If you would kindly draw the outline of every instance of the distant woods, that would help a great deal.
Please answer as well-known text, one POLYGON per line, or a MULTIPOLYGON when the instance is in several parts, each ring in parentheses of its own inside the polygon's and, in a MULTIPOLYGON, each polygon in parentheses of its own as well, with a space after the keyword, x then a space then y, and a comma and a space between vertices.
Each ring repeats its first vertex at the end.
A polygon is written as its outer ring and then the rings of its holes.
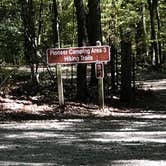
MULTIPOLYGON (((120 97, 122 101, 133 101, 134 95, 136 69, 140 67, 143 71, 146 68, 152 68, 156 70, 163 70, 166 65, 166 24, 165 20, 166 14, 166 0, 138 0, 134 1, 110 0, 70 0, 66 1, 60 0, 10 0, 6 1, 2 0, 0 3, 0 61, 2 65, 29 65, 31 69, 31 77, 36 86, 40 83, 38 79, 38 66, 42 64, 46 61, 46 49, 53 47, 67 47, 94 46, 98 40, 102 42, 102 45, 111 45, 111 61, 105 67, 105 89, 109 90, 110 96, 111 93, 120 92, 120 97), (107 78, 110 74, 111 79, 107 78)), ((87 98, 86 96, 90 96, 91 90, 96 86, 96 82, 94 64, 91 65, 90 74, 90 80, 87 79, 87 64, 81 64, 77 66, 77 98, 81 101, 86 102, 87 98)))

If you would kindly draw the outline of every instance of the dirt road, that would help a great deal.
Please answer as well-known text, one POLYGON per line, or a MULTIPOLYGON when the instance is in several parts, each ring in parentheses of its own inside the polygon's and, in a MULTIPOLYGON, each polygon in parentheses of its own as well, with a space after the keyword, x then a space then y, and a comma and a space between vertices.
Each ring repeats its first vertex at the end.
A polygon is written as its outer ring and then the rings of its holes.
POLYGON ((80 119, 74 120, 63 120, 33 121, 11 122, 1 122, 0 127, 0 165, 27 165, 31 166, 62 165, 72 165, 70 166, 86 165, 103 166, 101 165, 122 166, 166 166, 166 116, 153 114, 149 115, 143 114, 128 118, 115 116, 113 120, 84 120, 80 119))
POLYGON ((112 112, 110 117, 101 119, 93 119, 57 120, 23 121, 19 122, 15 121, 0 121, 0 165, 5 166, 11 165, 36 166, 58 165, 69 166, 77 166, 79 165, 94 166, 166 166, 166 85, 166 80, 165 76, 157 78, 159 76, 154 73, 154 78, 151 73, 149 78, 141 79, 137 81, 137 85, 142 89, 149 91, 148 96, 143 95, 142 101, 147 105, 147 109, 134 108, 134 112, 133 110, 119 112, 119 110, 112 112))

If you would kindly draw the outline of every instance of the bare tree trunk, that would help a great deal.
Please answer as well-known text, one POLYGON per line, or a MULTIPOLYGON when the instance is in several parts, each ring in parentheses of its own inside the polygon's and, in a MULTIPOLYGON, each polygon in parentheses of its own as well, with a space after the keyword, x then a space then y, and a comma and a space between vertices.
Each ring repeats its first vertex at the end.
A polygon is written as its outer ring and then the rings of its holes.
POLYGON ((121 101, 130 103, 132 100, 132 96, 131 79, 131 48, 131 36, 130 31, 128 32, 124 32, 122 29, 121 31, 121 90, 120 97, 121 101))
POLYGON ((58 33, 58 29, 59 31, 58 27, 59 23, 58 25, 58 17, 57 4, 56 0, 53 0, 53 15, 52 22, 53 36, 53 46, 55 47, 59 47, 60 43, 59 44, 60 40, 58 37, 59 36, 58 33))
POLYGON ((116 88, 115 83, 115 61, 116 49, 114 45, 114 44, 116 44, 111 41, 111 37, 109 37, 109 44, 111 47, 111 62, 108 63, 108 64, 111 68, 111 88, 112 92, 115 92, 116 88))
POLYGON ((34 18, 34 14, 33 1, 31 0, 20 0, 20 2, 22 10, 22 17, 24 28, 24 39, 25 53, 26 59, 29 65, 30 65, 31 71, 32 80, 35 85, 38 85, 38 67, 38 63, 36 47, 35 40, 35 35, 34 18))
POLYGON ((158 47, 159 61, 160 65, 162 65, 163 61, 162 53, 161 48, 160 34, 161 30, 160 16, 158 4, 156 7, 156 11, 155 9, 156 13, 157 25, 158 30, 157 34, 158 42, 158 47))
POLYGON ((39 14, 38 27, 38 32, 37 36, 38 34, 37 39, 37 46, 40 46, 41 42, 41 37, 42 23, 42 18, 43 4, 43 0, 40 0, 39 14))
MULTIPOLYGON (((75 5, 76 9, 77 20, 78 28, 78 47, 85 46, 88 44, 88 37, 86 25, 86 14, 84 9, 83 0, 74 0, 75 5)), ((77 71, 77 97, 79 101, 81 101, 86 102, 87 98, 88 91, 87 90, 87 82, 86 75, 87 65, 85 64, 78 64, 77 71)))
POLYGON ((144 23, 145 25, 144 20, 143 5, 143 4, 139 6, 139 12, 141 16, 141 18, 139 22, 137 23, 136 24, 136 32, 135 37, 136 47, 137 63, 138 64, 144 64, 145 62, 145 57, 147 52, 146 41, 146 39, 145 28, 144 23))
MULTIPOLYGON (((110 21, 110 29, 111 29, 113 25, 113 34, 115 34, 115 36, 114 35, 113 38, 113 50, 112 49, 112 45, 111 47, 111 69, 113 68, 115 70, 113 74, 113 69, 112 72, 111 77, 115 77, 115 83, 116 84, 111 86, 113 87, 115 86, 115 90, 118 90, 119 80, 119 75, 118 62, 118 58, 119 60, 116 45, 116 41, 115 37, 117 35, 119 35, 119 29, 116 27, 118 27, 117 24, 117 12, 116 1, 114 0, 112 1, 112 5, 114 9, 116 12, 112 15, 110 16, 114 18, 110 21), (113 55, 113 61, 112 58, 112 53, 113 55), (112 22, 113 19, 113 24, 112 22), (115 74, 116 72, 116 76, 115 74), (112 52, 113 51, 113 54, 112 52)), ((114 84, 113 82, 114 78, 112 78, 112 84, 114 84)), ((113 89, 114 91, 114 88, 113 89)))
MULTIPOLYGON (((88 0, 89 13, 88 14, 88 31, 89 43, 91 46, 95 46, 96 45, 96 41, 98 41, 102 42, 102 38, 101 23, 101 17, 100 4, 100 0, 88 0)), ((97 80, 95 76, 95 66, 96 65, 92 64, 91 73, 91 84, 97 84, 97 80)))
POLYGON ((155 8, 157 4, 157 1, 159 0, 148 0, 148 4, 150 15, 151 31, 151 41, 152 39, 151 47, 152 65, 157 67, 158 65, 158 48, 156 38, 155 23, 155 8))

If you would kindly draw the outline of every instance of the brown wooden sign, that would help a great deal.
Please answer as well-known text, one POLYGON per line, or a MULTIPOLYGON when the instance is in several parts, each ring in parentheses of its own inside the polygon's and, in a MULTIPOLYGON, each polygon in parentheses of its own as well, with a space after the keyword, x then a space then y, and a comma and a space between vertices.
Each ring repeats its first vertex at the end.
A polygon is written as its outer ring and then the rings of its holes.
POLYGON ((94 46, 90 47, 86 47, 68 48, 59 48, 61 49, 56 48, 52 48, 47 50, 47 62, 49 65, 62 64, 70 64, 87 63, 95 63, 99 61, 100 62, 105 62, 110 61, 110 47, 108 46, 94 46))

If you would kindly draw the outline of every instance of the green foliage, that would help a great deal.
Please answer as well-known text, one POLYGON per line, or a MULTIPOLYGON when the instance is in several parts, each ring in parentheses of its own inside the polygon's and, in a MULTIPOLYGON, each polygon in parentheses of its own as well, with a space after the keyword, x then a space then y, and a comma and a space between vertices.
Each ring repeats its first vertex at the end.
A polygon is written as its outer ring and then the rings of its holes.
MULTIPOLYGON (((104 43, 108 44, 110 38, 113 43, 118 48, 120 41, 120 29, 123 28, 123 30, 130 28, 132 33, 132 38, 134 38, 137 32, 141 33, 142 32, 135 28, 141 28, 141 26, 137 26, 141 24, 141 20, 144 27, 142 27, 145 34, 141 35, 137 34, 137 39, 139 37, 141 42, 141 37, 145 36, 146 48, 147 50, 143 52, 149 52, 148 58, 147 55, 143 54, 138 56, 138 60, 140 56, 145 58, 146 59, 151 59, 151 54, 150 49, 151 45, 154 41, 155 40, 151 40, 151 29, 150 14, 147 2, 147 0, 134 0, 136 1, 130 0, 125 1, 123 0, 101 0, 102 16, 103 43, 104 41, 104 43)), ((161 41, 162 51, 161 55, 165 55, 164 50, 165 50, 166 32, 166 28, 165 30, 166 24, 165 20, 166 14, 166 1, 162 0, 158 0, 158 5, 155 10, 158 11, 159 18, 159 22, 157 22, 157 17, 155 14, 154 18, 156 37, 155 41, 159 44, 161 41)), ((132 44, 132 48, 136 47, 135 41, 133 41, 132 44)), ((139 46, 139 42, 138 44, 137 46, 139 46)))
POLYGON ((70 1, 63 1, 59 2, 59 20, 60 24, 61 40, 62 44, 65 48, 66 46, 70 47, 75 45, 76 37, 76 30, 77 32, 76 25, 76 19, 75 12, 74 1, 68 0, 70 1))
POLYGON ((15 2, 11 1, 3 1, 1 2, 0 11, 1 18, 0 25, 0 58, 1 62, 5 62, 4 61, 8 63, 17 64, 21 61, 22 53, 22 41, 20 16, 17 5, 15 2))
MULTIPOLYGON (((148 6, 146 0, 126 0, 128 1, 120 0, 101 0, 102 31, 103 37, 103 43, 107 45, 110 37, 118 47, 120 40, 120 26, 127 30, 129 28, 131 29, 134 37, 136 23, 137 24, 141 20, 142 14, 140 8, 143 4, 145 7, 144 15, 146 19, 146 41, 149 46, 153 41, 150 40, 150 23, 148 6)), ((18 0, 1 0, 0 5, 0 61, 5 62, 17 64, 24 62, 23 26, 20 13, 21 9, 20 4, 18 0)), ((45 54, 46 49, 53 46, 52 35, 53 34, 52 30, 53 8, 52 10, 53 0, 33 0, 34 12, 35 34, 37 40, 40 34, 41 44, 37 47, 45 54), (43 3, 42 12, 40 9, 41 1, 43 3), (39 35, 39 28, 41 22, 41 31, 39 35), (41 21, 40 18, 40 13, 41 11, 41 21)), ((77 46, 77 25, 75 12, 74 1, 72 0, 65 1, 63 0, 57 0, 58 12, 58 18, 60 30, 60 39, 62 47, 77 46)), ((164 47, 166 39, 166 24, 165 20, 166 14, 166 2, 163 0, 158 0, 158 6, 161 26, 159 31, 157 33, 159 37, 155 40, 162 42, 162 49, 164 52, 165 48, 164 47)), ((84 0, 85 8, 88 13, 88 7, 87 0, 84 0)), ((155 27, 157 32, 157 23, 155 20, 155 27)))

